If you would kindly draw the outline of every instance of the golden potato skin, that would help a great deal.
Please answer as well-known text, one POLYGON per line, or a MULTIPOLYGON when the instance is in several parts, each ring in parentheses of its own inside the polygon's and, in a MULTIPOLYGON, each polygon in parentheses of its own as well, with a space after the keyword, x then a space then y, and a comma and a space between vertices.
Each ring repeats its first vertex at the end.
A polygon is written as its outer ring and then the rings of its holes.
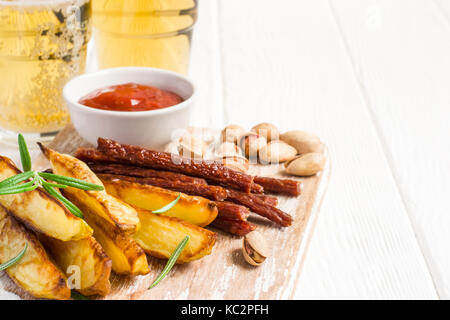
POLYGON ((66 300, 70 298, 71 292, 65 276, 50 260, 47 254, 41 244, 33 233, 29 231, 11 216, 7 212, 4 207, 0 206, 0 263, 4 263, 13 258, 28 244, 28 247, 23 258, 16 264, 6 270, 10 278, 21 287, 35 297, 40 298, 66 300))
MULTIPOLYGON (((65 189, 65 193, 71 195, 80 202, 91 208, 91 212, 103 218, 106 222, 128 234, 136 232, 140 228, 137 212, 130 206, 116 198, 109 195, 105 190, 99 191, 86 191, 70 187, 65 189)), ((61 154, 42 145, 40 145, 42 151, 49 160, 51 164, 54 173, 65 176, 80 179, 94 184, 103 185, 99 179, 89 168, 84 162, 66 154, 61 154)))
MULTIPOLYGON (((133 206, 151 211, 159 209, 176 199, 179 193, 161 188, 123 180, 117 179, 111 179, 104 177, 103 183, 108 193, 117 197, 133 206)), ((209 224, 216 218, 218 213, 216 205, 211 201, 199 196, 190 196, 182 193, 178 203, 163 215, 175 217, 199 226, 203 227, 209 224)))
MULTIPOLYGON (((86 238, 92 234, 92 230, 85 221, 75 216, 63 206, 60 202, 49 195, 44 191, 36 188, 35 190, 18 194, 6 195, 0 195, 0 205, 3 205, 8 211, 29 228, 37 232, 43 233, 49 236, 63 241, 76 240, 86 238)), ((0 181, 17 174, 21 171, 16 168, 10 159, 0 156, 0 181)))
POLYGON ((116 274, 131 275, 145 275, 150 271, 144 250, 131 238, 123 233, 111 230, 106 230, 94 221, 88 220, 90 224, 94 229, 94 236, 100 244, 112 261, 112 269, 116 274))
POLYGON ((199 259, 211 253, 216 240, 216 235, 215 233, 177 218, 154 214, 147 210, 137 208, 142 227, 139 231, 132 236, 149 255, 160 258, 168 259, 181 241, 189 234, 190 240, 178 259, 176 263, 180 264, 199 259))
POLYGON ((106 223, 103 218, 99 217, 96 213, 92 212, 92 209, 82 202, 79 202, 77 198, 63 190, 63 194, 83 211, 85 219, 94 230, 94 237, 100 244, 107 255, 112 261, 112 269, 116 274, 133 275, 142 275, 146 274, 150 271, 144 250, 138 245, 136 241, 116 227, 106 223))
POLYGON ((98 242, 91 236, 84 239, 65 242, 42 235, 37 236, 58 266, 67 273, 69 266, 78 266, 80 269, 80 288, 76 290, 86 296, 98 295, 105 296, 110 292, 111 286, 109 279, 111 272, 112 262, 98 242))

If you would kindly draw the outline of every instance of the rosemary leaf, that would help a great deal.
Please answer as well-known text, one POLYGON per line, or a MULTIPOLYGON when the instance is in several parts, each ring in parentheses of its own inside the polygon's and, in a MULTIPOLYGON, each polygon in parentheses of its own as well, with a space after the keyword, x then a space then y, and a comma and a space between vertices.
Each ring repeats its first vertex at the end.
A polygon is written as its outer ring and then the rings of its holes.
POLYGON ((46 179, 71 187, 72 187, 83 190, 100 190, 98 191, 105 190, 103 186, 91 183, 78 179, 70 177, 63 176, 51 173, 43 172, 39 172, 39 176, 46 179))
POLYGON ((180 198, 181 197, 181 193, 179 193, 178 197, 173 201, 167 205, 161 208, 154 211, 151 213, 158 214, 164 213, 168 211, 176 205, 180 198))
POLYGON ((5 270, 19 262, 23 257, 27 249, 28 245, 27 242, 24 247, 20 253, 14 258, 0 265, 0 271, 1 271, 5 270))
POLYGON ((57 199, 74 215, 80 218, 83 218, 83 215, 80 209, 71 202, 66 198, 50 186, 43 184, 42 187, 52 196, 57 199))
POLYGON ((44 180, 42 180, 42 185, 44 185, 44 184, 51 187, 62 189, 64 189, 68 187, 67 185, 52 183, 50 183, 44 180))
POLYGON ((0 189, 0 195, 3 195, 16 194, 31 191, 37 188, 39 186, 35 184, 34 181, 31 181, 25 184, 21 184, 13 186, 11 186, 3 188, 0 189))
POLYGON ((162 272, 152 284, 149 288, 150 289, 154 288, 161 280, 165 278, 165 277, 170 271, 176 262, 178 258, 186 246, 190 238, 189 236, 186 236, 179 244, 175 250, 172 254, 162 272))
POLYGON ((18 134, 18 141, 20 156, 23 169, 25 172, 31 170, 31 158, 24 138, 22 134, 18 134))
POLYGON ((0 188, 2 188, 6 186, 10 186, 15 185, 26 180, 30 178, 34 175, 34 172, 32 171, 27 171, 29 172, 24 172, 8 178, 0 182, 0 188))

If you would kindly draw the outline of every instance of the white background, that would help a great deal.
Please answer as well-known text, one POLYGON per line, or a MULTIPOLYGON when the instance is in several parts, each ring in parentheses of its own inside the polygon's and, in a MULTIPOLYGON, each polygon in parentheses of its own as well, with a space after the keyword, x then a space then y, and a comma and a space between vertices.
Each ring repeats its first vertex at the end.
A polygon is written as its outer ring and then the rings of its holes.
MULTIPOLYGON (((317 133, 329 145, 333 169, 331 181, 295 297, 299 299, 314 298, 402 299, 407 298, 450 299, 450 124, 450 0, 200 0, 199 20, 195 30, 190 74, 197 84, 199 97, 193 120, 194 125, 220 128, 229 123, 238 123, 249 128, 258 122, 271 121, 284 130, 299 128, 317 133)), ((13 152, 0 145, 3 154, 13 152)))

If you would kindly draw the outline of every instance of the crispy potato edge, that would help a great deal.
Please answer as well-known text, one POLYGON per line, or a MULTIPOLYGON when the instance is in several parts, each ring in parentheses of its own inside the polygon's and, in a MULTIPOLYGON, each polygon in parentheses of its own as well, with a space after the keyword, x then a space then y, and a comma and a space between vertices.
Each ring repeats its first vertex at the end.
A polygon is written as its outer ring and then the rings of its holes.
MULTIPOLYGON (((102 213, 104 213, 107 222, 114 225, 122 231, 128 234, 136 232, 140 226, 138 216, 132 207, 119 199, 111 196, 105 191, 89 191, 79 190, 71 188, 67 188, 66 192, 72 194, 81 201, 88 202, 95 201, 102 213), (114 213, 122 213, 122 215, 117 215, 114 213)), ((90 168, 82 161, 70 155, 59 153, 51 149, 40 144, 41 150, 50 162, 55 173, 66 175, 89 182, 103 186, 102 182, 90 168), (65 172, 63 173, 58 171, 61 167, 65 172)))
MULTIPOLYGON (((41 189, 39 188, 34 190, 20 194, 21 200, 22 203, 26 203, 31 198, 37 195, 45 201, 48 201, 57 206, 61 209, 67 219, 76 221, 77 223, 81 223, 81 229, 78 235, 76 235, 70 239, 60 239, 63 240, 72 240, 81 239, 87 237, 92 234, 92 229, 81 219, 73 215, 64 205, 41 189)), ((14 212, 14 210, 8 210, 8 208, 5 208, 9 213, 22 223, 29 229, 38 232, 42 233, 43 231, 34 223, 29 219, 28 220, 25 216, 21 216, 14 212)), ((11 159, 0 155, 0 171, 5 169, 9 169, 17 174, 22 173, 14 164, 11 159)))
MULTIPOLYGON (((149 215, 160 220, 160 221, 164 221, 175 228, 177 224, 181 225, 186 228, 205 236, 200 247, 195 251, 188 254, 185 254, 183 258, 178 260, 176 264, 181 264, 202 258, 203 257, 210 254, 215 244, 218 235, 214 232, 174 217, 153 214, 153 213, 147 210, 139 208, 136 208, 140 216, 149 215)), ((147 249, 143 246, 144 251, 151 256, 158 258, 166 259, 170 258, 156 251, 147 249)), ((145 222, 141 228, 146 228, 145 222)), ((137 239, 138 243, 142 241, 137 239)))
POLYGON ((81 278, 93 275, 94 282, 87 284, 82 279, 81 284, 81 288, 77 289, 81 294, 88 296, 98 295, 103 296, 107 295, 110 291, 111 285, 109 280, 111 272, 112 262, 103 249, 93 236, 83 239, 64 242, 56 239, 51 238, 42 234, 38 234, 39 239, 47 250, 60 269, 65 270, 66 276, 70 276, 67 272, 67 267, 75 265, 79 267, 81 278), (82 263, 76 263, 75 259, 82 257, 82 263), (91 262, 94 262, 94 267, 92 268, 91 262), (74 250, 76 254, 71 255, 74 250))
MULTIPOLYGON (((0 224, 1 228, 0 237, 6 237, 9 241, 11 237, 16 241, 21 241, 17 238, 22 237, 24 241, 28 244, 28 248, 23 259, 13 266, 6 270, 9 277, 18 285, 33 296, 39 298, 65 300, 69 299, 71 294, 66 278, 62 271, 56 266, 53 263, 47 254, 44 248, 33 232, 28 230, 5 209, 4 207, 0 206, 0 224), (41 279, 45 277, 49 278, 50 287, 44 289, 32 288, 33 284, 27 279, 23 280, 19 279, 20 273, 31 264, 36 264, 36 259, 39 260, 39 274, 35 274, 37 278, 41 279), (28 254, 33 254, 30 262, 24 257, 28 254)), ((0 261, 2 264, 6 261, 0 261)))
MULTIPOLYGON (((134 207, 135 209, 140 208, 145 210, 149 210, 149 208, 144 208, 136 203, 139 201, 131 201, 129 200, 137 194, 142 195, 148 195, 148 200, 145 204, 151 204, 150 200, 154 193, 161 197, 166 197, 167 199, 166 204, 174 200, 178 195, 180 193, 162 188, 114 178, 115 179, 108 179, 102 180, 107 192, 134 207)), ((198 225, 202 227, 209 225, 218 216, 218 211, 214 202, 199 196, 192 196, 182 193, 181 192, 181 197, 176 206, 186 208, 183 212, 190 212, 189 210, 198 209, 193 206, 199 205, 199 207, 203 206, 204 211, 201 213, 206 215, 200 223, 193 223, 193 221, 188 221, 194 224, 198 225)), ((176 217, 181 218, 181 216, 175 214, 172 216, 176 217)), ((171 211, 170 211, 164 215, 171 215, 171 211)), ((194 213, 198 215, 198 210, 194 213)))

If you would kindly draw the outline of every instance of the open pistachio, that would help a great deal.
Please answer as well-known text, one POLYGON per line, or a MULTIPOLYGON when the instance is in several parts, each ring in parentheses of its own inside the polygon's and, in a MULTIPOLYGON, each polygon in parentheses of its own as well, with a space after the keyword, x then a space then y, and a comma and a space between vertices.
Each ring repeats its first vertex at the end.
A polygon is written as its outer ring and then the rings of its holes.
POLYGON ((264 137, 252 132, 250 132, 245 134, 241 137, 240 144, 241 147, 244 152, 245 156, 249 159, 256 159, 258 155, 259 150, 266 146, 267 145, 267 141, 264 137))
POLYGON ((323 146, 319 138, 315 135, 311 133, 304 131, 298 130, 294 130, 281 134, 280 139, 290 145, 297 149, 297 153, 302 154, 312 152, 323 152, 323 146))
POLYGON ((259 159, 260 163, 264 164, 277 163, 282 163, 293 159, 297 154, 297 150, 293 147, 284 142, 279 140, 275 140, 270 142, 264 147, 259 150, 259 159))
POLYGON ((215 153, 218 158, 231 157, 235 156, 239 156, 243 155, 241 150, 238 146, 231 142, 225 142, 221 144, 216 148, 215 153))
POLYGON ((239 156, 233 156, 229 157, 224 157, 222 160, 223 165, 231 169, 245 173, 249 170, 249 161, 245 157, 239 156))
POLYGON ((295 158, 291 161, 285 164, 287 173, 298 176, 310 176, 315 174, 323 169, 325 165, 326 159, 324 154, 320 153, 306 153, 295 158))
POLYGON ((243 255, 246 261, 250 264, 254 266, 260 266, 266 259, 270 254, 270 248, 267 243, 264 237, 257 231, 253 231, 246 235, 243 240, 243 255))
POLYGON ((256 133, 264 137, 265 137, 268 142, 279 139, 280 133, 277 127, 274 125, 270 123, 260 123, 252 128, 251 131, 256 133))
POLYGON ((206 152, 207 146, 205 142, 201 139, 197 137, 190 135, 185 135, 180 139, 178 147, 179 154, 185 157, 194 158, 200 159, 203 158, 206 152))
POLYGON ((220 140, 222 142, 231 142, 237 144, 240 140, 241 136, 246 133, 246 130, 240 126, 232 124, 227 126, 222 130, 220 140))

